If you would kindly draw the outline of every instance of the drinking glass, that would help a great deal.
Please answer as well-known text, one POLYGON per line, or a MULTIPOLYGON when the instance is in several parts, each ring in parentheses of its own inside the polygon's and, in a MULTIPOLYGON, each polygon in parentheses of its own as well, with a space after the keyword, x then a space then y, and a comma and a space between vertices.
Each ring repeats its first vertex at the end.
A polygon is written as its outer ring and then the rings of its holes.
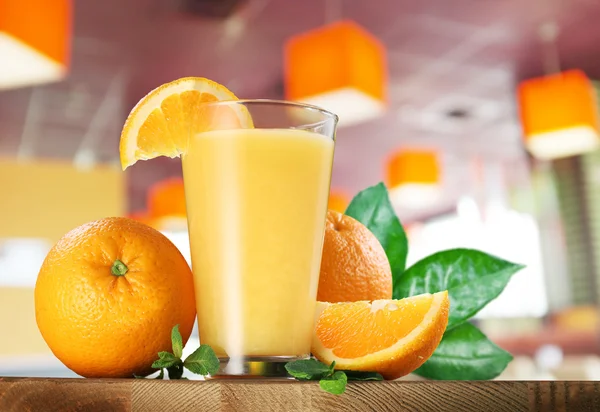
POLYGON ((260 100, 203 103, 198 109, 201 124, 198 132, 190 131, 188 149, 182 159, 190 244, 196 296, 200 342, 212 346, 221 362, 220 375, 255 376, 285 376, 284 362, 309 356, 315 316, 316 298, 334 150, 334 137, 338 119, 336 115, 313 106, 282 101, 260 100))

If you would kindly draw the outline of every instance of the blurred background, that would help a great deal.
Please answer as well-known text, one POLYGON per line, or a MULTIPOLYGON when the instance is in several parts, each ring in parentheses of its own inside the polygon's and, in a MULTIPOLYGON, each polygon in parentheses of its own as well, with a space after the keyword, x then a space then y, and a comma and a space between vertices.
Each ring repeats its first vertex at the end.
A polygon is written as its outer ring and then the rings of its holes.
POLYGON ((408 233, 410 245, 409 264, 444 248, 473 247, 528 266, 516 274, 502 295, 477 316, 477 323, 496 343, 516 356, 500 379, 600 379, 600 332, 597 307, 600 297, 600 158, 596 78, 600 81, 600 4, 595 0, 381 0, 373 3, 359 0, 77 0, 0 0, 0 241, 0 376, 74 376, 48 350, 35 325, 32 290, 46 252, 65 232, 89 220, 112 215, 129 215, 164 231, 189 258, 180 161, 161 158, 121 171, 118 159, 119 136, 125 118, 137 101, 157 85, 185 76, 203 76, 223 84, 241 97, 313 101, 341 115, 337 138, 330 207, 343 211, 356 192, 384 180, 395 208, 408 233))

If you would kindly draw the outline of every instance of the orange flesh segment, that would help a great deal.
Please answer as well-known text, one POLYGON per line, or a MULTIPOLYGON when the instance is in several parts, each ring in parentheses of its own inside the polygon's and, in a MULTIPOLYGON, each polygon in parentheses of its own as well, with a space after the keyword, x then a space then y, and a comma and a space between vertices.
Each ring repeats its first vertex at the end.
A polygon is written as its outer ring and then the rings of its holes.
MULTIPOLYGON (((408 299, 389 301, 380 309, 372 311, 371 306, 368 302, 345 303, 341 305, 332 304, 321 313, 316 330, 317 336, 325 348, 331 349, 334 355, 341 358, 353 359, 374 353, 390 347, 406 336, 421 324, 433 301, 433 295, 424 295, 408 299)), ((384 301, 374 301, 375 304, 384 301)))
MULTIPOLYGON (((187 140, 190 134, 207 129, 195 119, 199 119, 199 107, 201 103, 212 102, 219 100, 211 93, 201 93, 195 89, 177 94, 173 94, 163 100, 160 107, 153 110, 141 126, 138 135, 138 145, 135 157, 144 158, 152 156, 157 152, 164 156, 175 157, 184 152, 187 147, 187 140)), ((224 107, 231 111, 233 116, 237 118, 230 108, 224 107)))
POLYGON ((179 157, 186 152, 190 137, 204 131, 246 128, 253 128, 252 118, 244 105, 230 105, 208 106, 204 103, 227 101, 238 101, 237 97, 225 87, 206 78, 194 77, 186 77, 161 85, 142 98, 131 111, 123 127, 119 146, 121 165, 124 170, 141 160, 149 160, 160 156, 179 157))

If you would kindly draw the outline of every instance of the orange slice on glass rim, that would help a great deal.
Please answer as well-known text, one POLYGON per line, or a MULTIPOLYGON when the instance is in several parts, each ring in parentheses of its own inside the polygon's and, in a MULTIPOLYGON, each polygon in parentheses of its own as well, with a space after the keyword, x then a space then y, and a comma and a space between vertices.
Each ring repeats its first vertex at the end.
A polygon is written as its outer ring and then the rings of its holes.
POLYGON ((449 301, 447 291, 431 294, 425 294, 398 300, 384 300, 335 303, 318 303, 315 328, 312 346, 312 352, 315 357, 328 365, 335 361, 335 368, 340 370, 371 371, 378 372, 386 379, 395 379, 408 374, 420 367, 434 352, 441 340, 447 325, 449 312, 449 301))
POLYGON ((220 101, 234 101, 238 98, 225 87, 209 79, 197 77, 186 77, 164 84, 153 90, 140 100, 130 113, 122 130, 120 142, 120 159, 123 170, 141 160, 147 160, 161 156, 178 157, 186 152, 189 136, 199 132, 227 128, 252 128, 252 120, 244 105, 230 105, 203 107, 202 103, 220 101))

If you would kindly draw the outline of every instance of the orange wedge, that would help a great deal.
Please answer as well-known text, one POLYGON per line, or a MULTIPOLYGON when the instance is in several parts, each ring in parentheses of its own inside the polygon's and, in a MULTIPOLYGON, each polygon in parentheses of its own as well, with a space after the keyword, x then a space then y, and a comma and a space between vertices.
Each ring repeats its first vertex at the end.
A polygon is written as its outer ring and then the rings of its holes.
POLYGON ((316 318, 316 323, 312 346, 312 352, 315 357, 326 364, 336 361, 336 369, 379 372, 385 379, 395 379, 410 373, 422 365, 433 353, 439 344, 447 325, 449 312, 449 301, 447 291, 433 294, 425 294, 399 300, 384 300, 335 303, 319 303, 316 318))
POLYGON ((195 133, 227 126, 248 128, 252 126, 251 118, 243 106, 239 105, 234 109, 229 106, 223 106, 210 112, 202 108, 202 103, 209 102, 238 100, 236 96, 225 87, 208 79, 196 77, 186 77, 165 84, 153 90, 138 102, 129 115, 122 130, 120 144, 120 159, 123 170, 140 160, 147 160, 160 156, 177 157, 186 152, 189 137, 195 133))

